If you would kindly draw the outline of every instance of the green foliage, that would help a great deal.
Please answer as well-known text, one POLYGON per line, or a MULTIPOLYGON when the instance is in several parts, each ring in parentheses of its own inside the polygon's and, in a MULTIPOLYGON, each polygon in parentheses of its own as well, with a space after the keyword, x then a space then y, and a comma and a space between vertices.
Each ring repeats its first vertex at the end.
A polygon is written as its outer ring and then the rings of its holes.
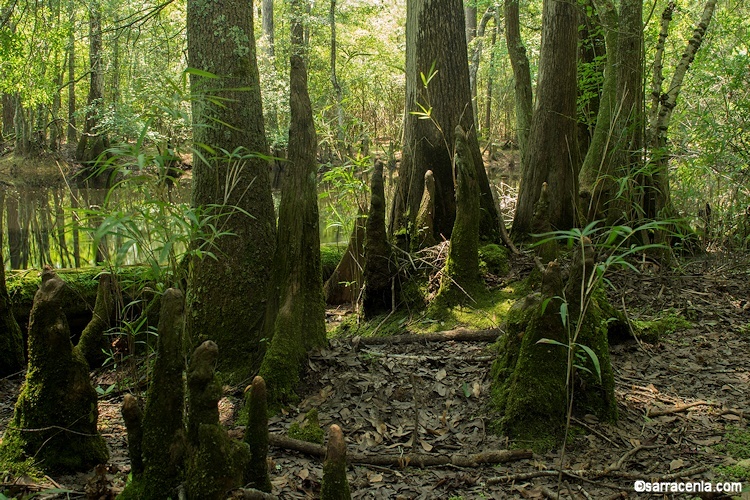
POLYGON ((724 453, 738 462, 731 465, 721 465, 715 468, 720 477, 737 481, 745 481, 750 478, 750 434, 747 430, 733 426, 728 426, 726 432, 721 441, 713 448, 718 452, 724 453))
POLYGON ((479 247, 480 271, 487 272, 496 276, 503 276, 507 275, 509 271, 508 254, 508 250, 504 247, 494 244, 489 244, 479 247))
POLYGON ((671 312, 652 320, 638 319, 633 319, 632 324, 636 331, 637 336, 643 341, 651 343, 656 343, 664 337, 677 331, 692 327, 692 324, 683 317, 673 312, 671 312))
POLYGON ((333 239, 336 243, 346 240, 352 232, 355 220, 358 214, 367 212, 367 198, 369 190, 366 180, 366 176, 371 168, 371 157, 358 157, 349 159, 341 165, 326 164, 319 167, 322 172, 320 181, 319 200, 319 208, 324 227, 326 239, 333 239))

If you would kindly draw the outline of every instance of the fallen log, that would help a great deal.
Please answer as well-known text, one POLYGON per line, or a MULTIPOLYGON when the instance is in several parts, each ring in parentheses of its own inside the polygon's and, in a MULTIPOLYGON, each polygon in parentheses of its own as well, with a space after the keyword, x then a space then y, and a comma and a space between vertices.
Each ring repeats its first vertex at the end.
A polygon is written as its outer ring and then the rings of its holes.
MULTIPOLYGON (((496 464, 532 458, 531 450, 517 450, 493 450, 485 452, 467 455, 456 454, 450 455, 439 455, 413 453, 409 454, 368 454, 352 452, 347 454, 347 463, 388 467, 392 466, 403 467, 410 466, 420 468, 434 466, 452 465, 460 467, 475 467, 485 464, 496 464)), ((269 441, 272 446, 296 451, 321 458, 326 455, 326 448, 320 445, 277 435, 269 435, 269 441)))
POLYGON ((410 333, 385 337, 354 337, 351 343, 365 345, 375 345, 432 342, 457 341, 482 342, 494 342, 503 332, 499 329, 473 330, 462 328, 440 332, 419 334, 410 333))

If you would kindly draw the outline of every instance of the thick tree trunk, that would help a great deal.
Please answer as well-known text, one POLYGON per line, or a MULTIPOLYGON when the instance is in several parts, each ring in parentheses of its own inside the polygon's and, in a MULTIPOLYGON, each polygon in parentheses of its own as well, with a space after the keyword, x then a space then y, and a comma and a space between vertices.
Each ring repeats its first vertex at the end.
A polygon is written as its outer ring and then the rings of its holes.
POLYGON ((527 153, 523 158, 523 169, 517 208, 512 229, 515 238, 521 240, 528 238, 530 231, 534 205, 538 199, 544 182, 549 185, 550 216, 553 229, 561 230, 570 229, 577 224, 577 208, 579 164, 577 142, 577 114, 576 101, 577 89, 576 70, 578 15, 576 4, 571 0, 544 0, 539 77, 536 108, 532 120, 527 153))
POLYGON ((435 182, 434 238, 438 241, 450 237, 455 217, 455 182, 452 159, 455 127, 460 124, 466 131, 469 137, 468 143, 477 171, 481 195, 481 212, 480 231, 483 239, 498 240, 498 217, 477 140, 472 106, 463 7, 459 0, 434 0, 428 3, 415 0, 409 0, 407 4, 406 55, 406 110, 404 132, 403 154, 390 221, 390 235, 402 232, 411 233, 420 204, 424 186, 424 175, 428 169, 433 171, 435 182), (431 79, 425 86, 423 79, 431 79))
POLYGON ((491 140, 492 110, 494 86, 494 80, 496 68, 495 46, 497 42, 497 36, 499 29, 499 15, 495 12, 490 48, 490 66, 488 74, 485 100, 486 99, 484 112, 485 114, 484 122, 481 130, 484 137, 491 140))
POLYGON ((532 90, 530 65, 521 36, 520 29, 519 0, 507 0, 504 5, 505 19, 505 32, 507 45, 514 77, 516 119, 516 132, 519 149, 523 158, 527 149, 529 131, 531 127, 531 122, 533 110, 532 90))
POLYGON ((393 258, 393 252, 387 238, 385 222, 385 209, 383 177, 383 167, 382 162, 376 161, 372 174, 371 183, 370 208, 366 222, 364 279, 365 287, 363 293, 362 311, 365 318, 370 319, 379 314, 393 310, 394 304, 394 297, 398 297, 398 291, 395 287, 394 278, 397 272, 397 266, 393 258))
POLYGON ((279 209, 279 225, 270 303, 278 307, 273 328, 271 342, 262 364, 260 374, 268 383, 268 397, 272 404, 285 403, 292 399, 309 350, 323 345, 326 341, 324 304, 320 254, 319 222, 316 179, 317 163, 316 158, 317 140, 307 82, 306 66, 301 54, 305 51, 302 45, 301 1, 293 1, 292 50, 290 76, 290 103, 289 160, 282 183, 282 197, 279 209))
MULTIPOLYGON (((252 8, 248 2, 233 0, 217 3, 189 0, 187 6, 188 67, 214 74, 218 79, 191 73, 194 143, 202 156, 196 155, 193 172, 193 205, 206 208, 215 207, 210 215, 221 216, 220 227, 234 234, 219 237, 210 249, 218 259, 194 259, 188 299, 188 325, 194 341, 215 340, 220 350, 219 368, 232 382, 246 379, 259 368, 264 352, 264 325, 269 281, 275 246, 275 219, 266 160, 255 155, 268 153, 265 134, 253 32, 252 8), (233 105, 216 105, 217 99, 233 105)), ((200 247, 208 242, 200 240, 194 243, 200 247)))
POLYGON ((623 214, 628 214, 632 206, 631 200, 612 200, 615 193, 615 178, 625 176, 638 168, 642 146, 642 130, 643 124, 642 93, 642 2, 638 0, 621 1, 620 12, 610 0, 594 0, 605 29, 605 40, 607 48, 607 61, 601 99, 593 138, 583 163, 580 179, 582 188, 591 194, 589 206, 581 208, 588 213, 588 220, 603 218, 614 225, 623 214))

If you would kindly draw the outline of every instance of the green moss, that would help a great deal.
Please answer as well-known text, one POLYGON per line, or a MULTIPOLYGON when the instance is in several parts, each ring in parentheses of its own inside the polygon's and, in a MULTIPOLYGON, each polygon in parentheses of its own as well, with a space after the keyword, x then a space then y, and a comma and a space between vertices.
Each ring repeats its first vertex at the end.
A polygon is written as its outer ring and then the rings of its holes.
POLYGON ((0 445, 0 455, 7 461, 23 463, 32 456, 41 468, 47 471, 82 471, 108 460, 108 452, 104 441, 97 431, 97 395, 89 381, 89 368, 81 353, 70 343, 70 331, 61 309, 65 292, 65 285, 51 273, 36 296, 30 319, 29 336, 29 363, 26 378, 16 403, 14 415, 0 445), (38 429, 32 433, 24 429, 38 429))
POLYGON ((186 489, 188 498, 205 499, 209 500, 226 498, 226 492, 242 485, 244 470, 250 459, 250 451, 247 444, 235 441, 228 437, 227 432, 218 424, 204 424, 200 425, 198 432, 200 445, 191 455, 187 469, 186 489))
POLYGON ((669 313, 664 316, 653 320, 632 320, 633 327, 636 329, 636 333, 641 340, 651 343, 656 343, 665 336, 680 330, 692 327, 691 323, 682 317, 674 313, 669 313))
MULTIPOLYGON (((567 402, 566 380, 567 350, 562 346, 538 342, 543 339, 567 344, 567 334, 559 317, 560 299, 551 299, 542 313, 542 295, 537 293, 529 295, 512 307, 506 318, 505 333, 496 346, 498 357, 492 367, 491 376, 493 381, 491 403, 499 416, 492 428, 509 435, 518 446, 529 446, 540 452, 560 444, 565 429, 567 402)), ((575 412, 596 414, 603 422, 617 419, 617 408, 614 396, 614 379, 611 369, 607 336, 607 321, 594 300, 579 334, 578 342, 594 351, 601 367, 601 382, 590 358, 582 356, 575 362, 587 370, 577 369, 575 412)))
POLYGON ((288 432, 289 437, 295 439, 319 444, 323 444, 325 434, 324 430, 320 427, 317 409, 313 408, 306 415, 301 425, 297 422, 292 423, 288 432))
POLYGON ((508 274, 509 270, 509 264, 508 260, 509 254, 507 249, 496 244, 487 244, 479 248, 480 271, 487 272, 496 276, 504 276, 508 274))
POLYGON ((320 251, 322 274, 323 283, 330 277, 341 260, 346 250, 346 246, 330 244, 322 244, 320 247, 320 251))
POLYGON ((725 435, 723 436, 722 441, 714 446, 715 451, 725 454, 738 462, 730 465, 722 465, 715 468, 719 478, 734 481, 745 481, 750 480, 750 430, 740 428, 733 426, 727 426, 725 435))

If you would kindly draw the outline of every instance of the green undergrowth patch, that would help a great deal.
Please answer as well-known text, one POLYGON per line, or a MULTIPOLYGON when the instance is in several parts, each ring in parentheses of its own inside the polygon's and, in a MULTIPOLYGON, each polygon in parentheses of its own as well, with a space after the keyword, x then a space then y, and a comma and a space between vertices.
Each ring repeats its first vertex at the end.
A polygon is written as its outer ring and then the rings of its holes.
POLYGON ((323 444, 325 435, 324 431, 320 426, 318 413, 317 409, 313 408, 306 414, 302 423, 297 422, 293 422, 288 430, 288 434, 290 438, 317 444, 323 444))
POLYGON ((515 301, 529 293, 530 289, 524 280, 508 284, 504 287, 482 292, 471 299, 468 305, 453 306, 439 309, 432 308, 428 311, 425 307, 398 310, 393 313, 380 315, 366 322, 352 314, 328 335, 333 337, 360 336, 387 336, 406 333, 430 333, 454 329, 459 327, 478 330, 499 327, 515 301))
POLYGON ((717 472, 722 479, 741 481, 746 481, 750 479, 750 431, 733 426, 728 426, 725 434, 721 442, 714 447, 714 450, 725 454, 735 463, 725 465, 721 465, 716 468, 717 472))
POLYGON ((632 320, 632 324, 639 338, 644 341, 650 343, 656 343, 666 336, 674 333, 678 331, 692 327, 692 323, 687 320, 673 311, 652 320, 636 319, 632 320))
POLYGON ((320 246, 321 262, 323 283, 331 276, 344 254, 346 250, 346 245, 332 244, 323 244, 320 246))

